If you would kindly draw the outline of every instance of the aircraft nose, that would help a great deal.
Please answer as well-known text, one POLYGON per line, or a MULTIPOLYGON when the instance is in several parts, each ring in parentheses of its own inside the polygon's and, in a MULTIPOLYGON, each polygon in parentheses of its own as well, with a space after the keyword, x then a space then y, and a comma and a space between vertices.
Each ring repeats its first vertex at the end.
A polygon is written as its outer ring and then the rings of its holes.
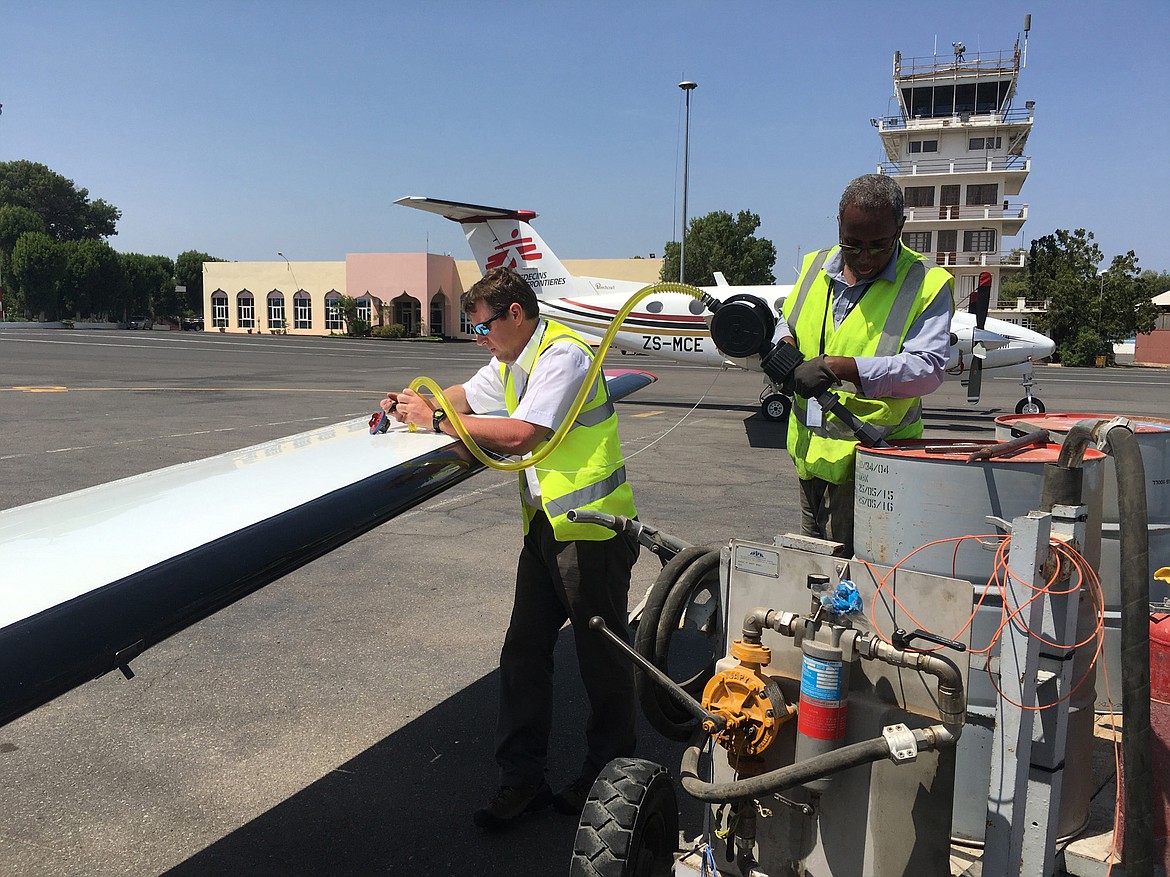
POLYGON ((1055 347, 1055 342, 1050 338, 1038 332, 1032 330, 1024 329, 1021 332, 1024 342, 1031 345, 1034 349, 1030 355, 1033 360, 1039 360, 1050 356, 1054 353, 1055 347))

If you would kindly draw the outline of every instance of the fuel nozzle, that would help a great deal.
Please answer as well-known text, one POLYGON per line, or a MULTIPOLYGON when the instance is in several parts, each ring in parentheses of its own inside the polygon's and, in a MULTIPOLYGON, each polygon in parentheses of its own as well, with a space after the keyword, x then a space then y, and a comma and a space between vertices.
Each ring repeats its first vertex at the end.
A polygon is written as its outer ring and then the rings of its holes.
POLYGON ((803 357, 795 347, 785 342, 773 345, 772 340, 776 326, 776 319, 768 305, 757 296, 741 293, 720 302, 705 294, 704 302, 713 313, 710 323, 712 338, 717 348, 726 355, 733 358, 759 357, 762 369, 776 385, 782 386, 788 381, 794 369, 803 361, 803 357))

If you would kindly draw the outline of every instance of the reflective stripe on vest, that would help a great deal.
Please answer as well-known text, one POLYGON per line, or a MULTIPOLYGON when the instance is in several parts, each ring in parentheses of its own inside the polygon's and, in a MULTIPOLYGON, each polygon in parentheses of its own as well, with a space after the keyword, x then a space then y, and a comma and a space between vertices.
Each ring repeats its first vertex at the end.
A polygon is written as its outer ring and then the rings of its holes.
MULTIPOLYGON (((568 510, 587 508, 615 515, 636 516, 631 489, 626 479, 626 471, 617 432, 617 414, 602 376, 595 381, 588 399, 557 449, 534 468, 541 492, 540 503, 559 541, 603 541, 614 537, 614 531, 598 525, 570 523, 566 517, 568 510)), ((544 334, 539 343, 532 370, 536 369, 540 357, 555 343, 574 343, 592 357, 591 350, 585 342, 563 325, 546 319, 544 334)), ((533 513, 534 500, 529 494, 524 472, 519 474, 525 534, 533 513)), ((502 366, 508 414, 514 413, 519 403, 510 369, 502 366)), ((544 447, 547 442, 543 441, 534 448, 534 452, 544 447)))
MULTIPOLYGON (((828 439, 856 441, 856 436, 847 424, 835 417, 822 417, 821 425, 817 427, 809 427, 807 423, 807 406, 793 404, 793 414, 801 425, 817 436, 828 439)), ((891 425, 877 424, 870 424, 883 440, 898 431, 912 425, 921 418, 922 407, 919 399, 912 399, 913 404, 899 422, 891 425)))
POLYGON ((832 248, 811 254, 812 262, 809 268, 802 276, 795 294, 794 302, 789 315, 786 319, 790 328, 794 330, 794 325, 798 319, 809 290, 814 280, 827 260, 832 248))

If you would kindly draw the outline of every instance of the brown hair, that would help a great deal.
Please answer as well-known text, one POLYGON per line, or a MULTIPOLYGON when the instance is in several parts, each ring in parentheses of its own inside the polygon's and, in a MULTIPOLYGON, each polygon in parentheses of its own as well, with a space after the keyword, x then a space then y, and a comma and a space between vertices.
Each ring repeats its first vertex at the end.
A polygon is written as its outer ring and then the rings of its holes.
POLYGON ((501 267, 490 270, 462 296, 462 307, 465 313, 470 313, 479 301, 484 301, 493 313, 506 309, 513 303, 520 303, 526 318, 533 319, 539 317, 539 306, 537 297, 524 277, 512 268, 501 267))

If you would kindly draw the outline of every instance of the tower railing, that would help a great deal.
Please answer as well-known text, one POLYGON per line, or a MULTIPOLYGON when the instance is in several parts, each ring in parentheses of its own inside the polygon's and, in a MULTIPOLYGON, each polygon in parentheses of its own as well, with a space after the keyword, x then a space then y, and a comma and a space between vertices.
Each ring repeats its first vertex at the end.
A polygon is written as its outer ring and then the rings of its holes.
POLYGON ((909 159, 895 162, 888 161, 879 163, 878 172, 895 176, 910 176, 941 175, 962 173, 1003 172, 1017 172, 1028 173, 1030 169, 1030 156, 1019 156, 1010 155, 962 158, 909 159))

